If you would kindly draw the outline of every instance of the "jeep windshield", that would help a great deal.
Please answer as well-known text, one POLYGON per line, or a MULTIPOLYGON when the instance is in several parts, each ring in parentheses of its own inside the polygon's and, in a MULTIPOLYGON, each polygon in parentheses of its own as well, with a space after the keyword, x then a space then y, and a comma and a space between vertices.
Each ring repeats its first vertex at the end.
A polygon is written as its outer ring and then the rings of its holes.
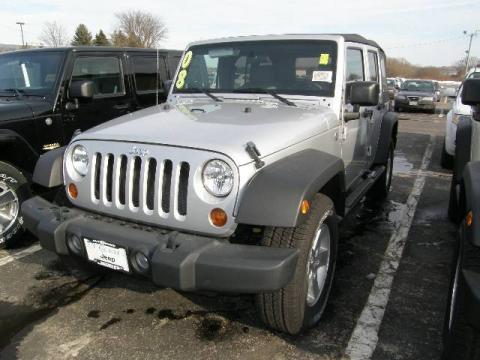
POLYGON ((177 94, 198 92, 202 89, 212 93, 252 93, 300 95, 330 97, 334 95, 336 72, 337 46, 334 41, 302 40, 277 40, 275 41, 252 41, 199 45, 193 46, 187 50, 181 64, 181 68, 175 81, 173 92, 177 94))
POLYGON ((29 96, 34 96, 45 97, 53 93, 61 65, 63 56, 63 52, 51 52, 53 51, 39 52, 13 52, 0 55, 0 96, 14 97, 29 96))

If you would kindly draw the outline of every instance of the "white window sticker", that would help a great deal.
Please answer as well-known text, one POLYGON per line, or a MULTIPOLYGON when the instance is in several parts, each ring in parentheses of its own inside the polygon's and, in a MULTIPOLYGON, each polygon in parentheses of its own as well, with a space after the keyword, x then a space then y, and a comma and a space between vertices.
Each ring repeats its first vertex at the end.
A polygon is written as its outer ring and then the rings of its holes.
POLYGON ((331 71, 313 71, 312 77, 312 81, 315 82, 325 82, 332 83, 333 72, 331 71))

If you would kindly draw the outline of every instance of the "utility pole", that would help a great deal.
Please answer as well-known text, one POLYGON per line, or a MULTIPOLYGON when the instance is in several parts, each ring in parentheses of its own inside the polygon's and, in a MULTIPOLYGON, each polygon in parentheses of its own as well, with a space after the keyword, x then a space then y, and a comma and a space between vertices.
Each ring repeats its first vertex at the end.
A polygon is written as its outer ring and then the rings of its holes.
POLYGON ((22 47, 26 47, 25 46, 24 38, 23 27, 25 24, 24 22, 16 22, 16 24, 20 26, 21 31, 22 43, 22 47))
POLYGON ((468 73, 470 57, 471 53, 471 48, 474 35, 475 37, 479 31, 480 30, 476 30, 471 33, 469 35, 467 31, 464 31, 464 34, 469 36, 470 37, 468 50, 467 51, 466 50, 467 54, 465 69, 465 75, 468 73))

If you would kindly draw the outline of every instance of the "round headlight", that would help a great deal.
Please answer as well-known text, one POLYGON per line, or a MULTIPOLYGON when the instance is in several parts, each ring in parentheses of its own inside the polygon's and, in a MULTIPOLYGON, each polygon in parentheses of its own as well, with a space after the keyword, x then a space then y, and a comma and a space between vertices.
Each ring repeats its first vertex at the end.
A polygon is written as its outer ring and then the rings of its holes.
POLYGON ((217 159, 209 161, 204 167, 202 173, 204 188, 211 194, 217 197, 224 197, 228 195, 232 190, 234 181, 234 175, 232 170, 230 166, 225 162, 217 159))
POLYGON ((71 158, 72 164, 74 169, 79 175, 84 176, 87 174, 88 170, 89 160, 86 148, 85 147, 81 145, 76 145, 71 154, 71 158))

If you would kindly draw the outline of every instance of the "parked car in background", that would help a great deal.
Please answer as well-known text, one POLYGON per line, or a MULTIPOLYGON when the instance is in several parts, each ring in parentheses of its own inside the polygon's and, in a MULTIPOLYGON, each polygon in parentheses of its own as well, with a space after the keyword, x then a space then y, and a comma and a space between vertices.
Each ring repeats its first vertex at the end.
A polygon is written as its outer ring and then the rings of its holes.
POLYGON ((163 81, 172 78, 182 53, 178 51, 100 47, 71 47, 46 49, 24 50, 0 54, 0 244, 11 244, 22 234, 22 219, 18 216, 21 203, 31 195, 30 178, 37 160, 42 153, 68 144, 74 133, 82 131, 116 117, 153 105, 166 99, 169 90, 163 87, 163 81))
POLYGON ((472 106, 473 110, 471 120, 460 122, 462 135, 457 144, 457 148, 461 147, 469 158, 464 159, 458 191, 462 199, 458 209, 461 221, 458 236, 457 250, 454 257, 451 282, 444 325, 444 353, 442 359, 447 360, 475 360, 479 359, 480 339, 480 203, 480 150, 478 146, 480 140, 480 80, 472 77, 464 82, 462 92, 462 100, 465 106, 472 106))
POLYGON ((389 78, 388 80, 387 78, 388 93, 390 100, 392 100, 394 99, 398 89, 400 88, 397 84, 397 82, 393 79, 389 78))
MULTIPOLYGON (((455 154, 456 144, 455 146, 456 139, 457 127, 461 119, 465 118, 466 122, 471 120, 472 112, 471 107, 462 103, 461 93, 462 91, 462 86, 460 85, 455 99, 450 110, 447 114, 446 119, 446 128, 443 151, 442 150, 441 166, 447 169, 452 168, 455 154)), ((480 69, 472 69, 466 76, 467 79, 473 79, 480 78, 480 69)))
POLYGON ((452 81, 442 81, 440 84, 440 94, 441 98, 449 100, 452 100, 456 98, 461 84, 460 82, 452 81))
POLYGON ((212 291, 254 294, 259 316, 270 328, 294 335, 318 323, 326 306, 334 277, 339 237, 337 215, 344 216, 367 195, 370 199, 381 200, 389 194, 398 126, 397 115, 390 111, 386 82, 386 55, 379 45, 358 35, 295 34, 239 37, 196 42, 187 48, 166 104, 121 117, 77 136, 67 148, 54 150, 41 157, 34 174, 40 185, 64 185, 71 204, 58 210, 61 217, 51 210, 51 203, 38 196, 28 200, 21 206, 27 228, 40 239, 42 247, 81 264, 93 264, 149 278, 156 284, 186 291, 212 291))
POLYGON ((433 81, 427 80, 406 80, 396 95, 394 101, 394 108, 397 113, 403 110, 420 110, 427 111, 431 113, 435 113, 437 98, 435 85, 433 81))

